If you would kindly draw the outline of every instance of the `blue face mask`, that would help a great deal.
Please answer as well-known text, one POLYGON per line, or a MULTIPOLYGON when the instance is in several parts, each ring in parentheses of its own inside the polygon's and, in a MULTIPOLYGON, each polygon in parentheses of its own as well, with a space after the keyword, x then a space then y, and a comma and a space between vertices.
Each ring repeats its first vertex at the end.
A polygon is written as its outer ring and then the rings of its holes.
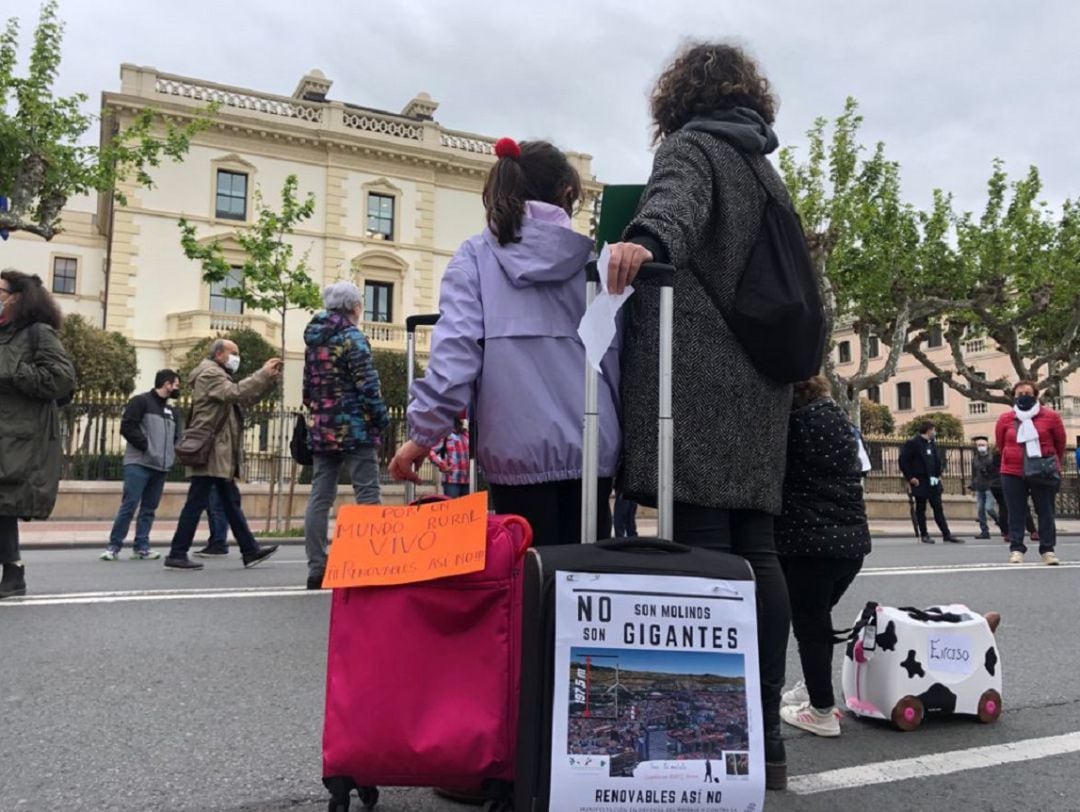
POLYGON ((1015 403, 1021 410, 1028 411, 1035 407, 1038 398, 1030 395, 1025 395, 1015 398, 1015 403))

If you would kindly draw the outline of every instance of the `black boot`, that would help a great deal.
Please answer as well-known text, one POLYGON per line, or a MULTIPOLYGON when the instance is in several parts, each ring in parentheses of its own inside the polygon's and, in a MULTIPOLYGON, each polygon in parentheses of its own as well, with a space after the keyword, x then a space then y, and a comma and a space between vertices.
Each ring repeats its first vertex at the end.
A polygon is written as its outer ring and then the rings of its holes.
POLYGON ((783 685, 776 686, 762 685, 763 699, 765 774, 766 790, 785 790, 787 786, 787 774, 786 751, 781 732, 780 710, 780 690, 783 685))
POLYGON ((13 564, 4 564, 2 579, 0 579, 0 599, 26 595, 25 566, 13 564))

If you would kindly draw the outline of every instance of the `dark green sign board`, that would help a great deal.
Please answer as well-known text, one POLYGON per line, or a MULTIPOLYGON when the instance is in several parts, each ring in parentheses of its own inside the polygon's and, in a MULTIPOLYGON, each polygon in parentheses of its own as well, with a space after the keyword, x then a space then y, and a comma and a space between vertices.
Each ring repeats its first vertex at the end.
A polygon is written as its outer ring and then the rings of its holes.
POLYGON ((602 197, 599 221, 597 228, 596 246, 598 251, 605 243, 613 243, 621 241, 623 232, 635 213, 642 193, 645 187, 641 185, 608 185, 604 189, 602 197))

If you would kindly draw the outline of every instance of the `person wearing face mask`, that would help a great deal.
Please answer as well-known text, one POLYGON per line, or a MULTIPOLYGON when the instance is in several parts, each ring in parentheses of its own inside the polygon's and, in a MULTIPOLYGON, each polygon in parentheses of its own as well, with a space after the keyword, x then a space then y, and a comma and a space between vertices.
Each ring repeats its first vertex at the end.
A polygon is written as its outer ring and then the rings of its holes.
POLYGON ((75 370, 57 335, 62 322, 61 311, 39 277, 8 269, 0 273, 0 566, 0 599, 26 594, 25 568, 20 555, 18 520, 48 519, 56 502, 62 461, 57 400, 69 396, 77 383, 75 370))
POLYGON ((329 513, 337 495, 340 470, 344 464, 347 468, 357 504, 378 504, 380 500, 378 451, 382 433, 389 424, 389 413, 382 396, 379 375, 374 365, 368 340, 358 327, 363 311, 363 297, 359 288, 351 282, 341 281, 326 287, 323 296, 325 310, 315 315, 305 330, 305 361, 303 377, 303 401, 308 411, 308 435, 313 461, 311 491, 305 515, 305 542, 308 561, 307 589, 320 589, 327 558, 329 513))
POLYGON ((899 455, 899 467, 916 501, 916 518, 922 542, 926 544, 934 543, 928 532, 925 515, 927 504, 931 506, 935 520, 945 543, 964 543, 962 539, 951 533, 944 512, 942 500, 942 464, 935 441, 936 427, 931 421, 925 421, 919 425, 919 433, 904 444, 899 455))
POLYGON ((996 444, 1002 451, 1001 480, 1009 519, 1010 563, 1022 563, 1027 548, 1024 542, 1024 519, 1028 498, 1033 501, 1038 519, 1038 544, 1043 563, 1057 566, 1060 562, 1056 554, 1055 501, 1066 451, 1066 436, 1063 421, 1055 411, 1039 403, 1037 385, 1030 381, 1020 381, 1013 389, 1014 408, 1000 415, 995 428, 996 444), (1057 483, 1049 482, 1026 469, 1033 460, 1053 460, 1059 475, 1057 483))
POLYGON ((270 358, 260 370, 240 382, 235 382, 232 377, 240 366, 239 349, 233 341, 218 339, 211 344, 208 356, 190 373, 189 384, 193 395, 189 429, 208 430, 214 437, 206 466, 187 468, 191 484, 164 566, 172 570, 191 571, 203 569, 203 564, 191 560, 188 555, 202 513, 208 509, 210 492, 216 490, 230 526, 241 550, 244 567, 252 567, 270 557, 277 549, 276 545, 260 546, 253 536, 241 507, 241 495, 235 481, 240 475, 243 461, 243 415, 240 407, 253 405, 271 392, 282 374, 282 359, 270 358))
POLYGON ((999 524, 999 516, 995 506, 994 496, 991 489, 994 477, 994 467, 987 436, 975 436, 974 440, 976 453, 972 460, 972 480, 969 487, 975 495, 977 515, 980 533, 974 538, 982 540, 991 539, 987 517, 999 524))
POLYGON ((160 553, 151 550, 149 536, 162 495, 166 479, 175 461, 175 445, 180 436, 180 425, 174 406, 169 403, 180 394, 180 376, 173 369, 164 369, 157 372, 152 390, 133 397, 124 408, 120 432, 127 442, 124 458, 121 506, 114 521, 107 548, 99 557, 102 561, 117 561, 137 507, 139 512, 131 560, 152 560, 161 558, 160 553))

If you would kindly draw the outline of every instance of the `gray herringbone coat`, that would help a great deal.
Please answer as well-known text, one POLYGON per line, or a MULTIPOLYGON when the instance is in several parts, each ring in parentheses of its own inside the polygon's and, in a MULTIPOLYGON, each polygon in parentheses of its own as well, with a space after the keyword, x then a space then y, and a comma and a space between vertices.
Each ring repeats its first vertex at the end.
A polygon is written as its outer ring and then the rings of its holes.
MULTIPOLYGON (((791 386, 775 383, 756 370, 702 285, 706 284, 724 309, 733 305, 736 285, 762 222, 766 195, 739 153, 727 142, 709 133, 683 130, 666 138, 656 152, 653 170, 637 214, 627 230, 627 237, 646 236, 662 244, 676 269, 673 390, 675 437, 675 500, 701 506, 781 513, 791 386)), ((655 504, 657 464, 658 291, 642 286, 628 302, 628 320, 622 360, 624 462, 623 483, 627 495, 646 504, 655 504)), ((762 154, 746 155, 778 199, 789 200, 782 180, 762 154)))

